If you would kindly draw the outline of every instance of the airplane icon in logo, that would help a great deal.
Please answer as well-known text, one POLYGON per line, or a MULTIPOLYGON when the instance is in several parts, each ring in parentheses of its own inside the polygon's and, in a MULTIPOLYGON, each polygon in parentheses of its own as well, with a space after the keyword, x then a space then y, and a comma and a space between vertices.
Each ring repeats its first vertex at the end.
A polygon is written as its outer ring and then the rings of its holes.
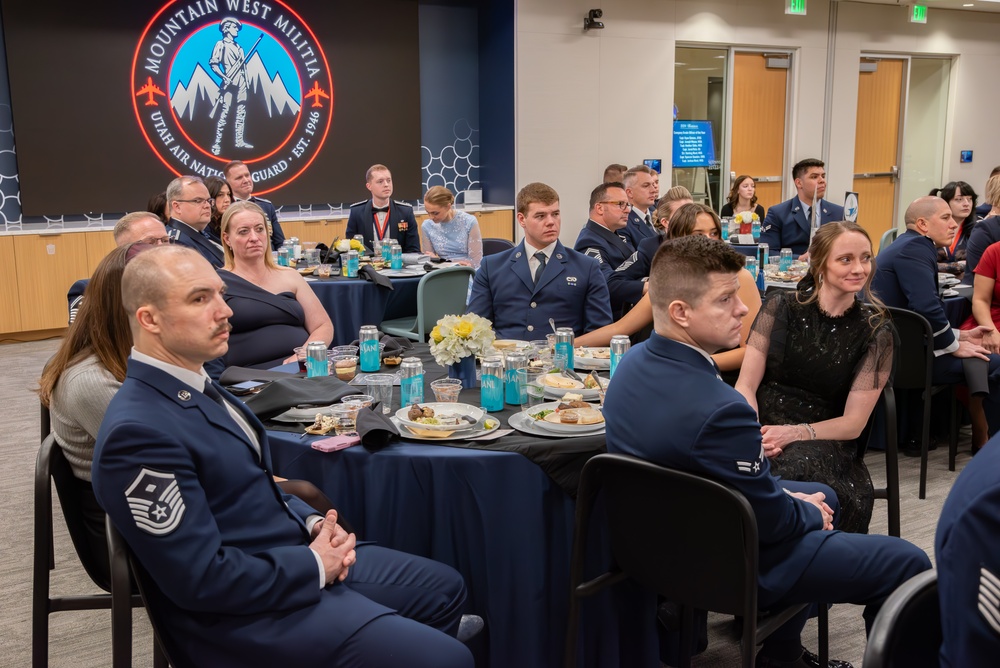
POLYGON ((310 107, 324 107, 320 101, 320 98, 324 98, 329 99, 329 96, 321 89, 320 89, 318 81, 314 83, 313 89, 312 87, 305 96, 306 99, 313 98, 313 103, 310 107))
POLYGON ((147 77, 147 83, 140 88, 136 93, 136 97, 139 97, 143 95, 148 95, 148 100, 146 101, 144 106, 158 106, 158 103, 154 99, 154 95, 166 96, 165 94, 160 88, 153 84, 151 77, 147 77))

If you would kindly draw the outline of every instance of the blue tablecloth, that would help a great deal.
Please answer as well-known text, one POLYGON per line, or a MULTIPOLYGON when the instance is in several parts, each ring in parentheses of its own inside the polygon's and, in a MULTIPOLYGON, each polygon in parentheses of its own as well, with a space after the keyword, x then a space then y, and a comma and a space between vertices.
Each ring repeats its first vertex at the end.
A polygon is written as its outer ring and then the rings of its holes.
MULTIPOLYGON (((569 595, 569 570, 574 524, 574 501, 539 468, 520 454, 401 442, 372 454, 360 446, 333 453, 319 453, 293 433, 269 432, 274 469, 278 475, 309 480, 324 491, 364 539, 449 564, 463 574, 469 590, 468 610, 482 616, 489 625, 489 658, 477 657, 480 666, 527 668, 561 666, 569 595)), ((616 591, 584 600, 581 658, 586 665, 604 668, 644 665, 636 654, 655 652, 654 611, 650 597, 638 594, 633 584, 624 583, 616 591)), ((596 533, 590 561, 605 562, 601 530, 596 533)))
POLYGON ((392 277, 393 290, 389 290, 362 279, 350 279, 339 277, 310 281, 310 285, 330 316, 334 326, 334 345, 346 345, 357 339, 360 327, 364 325, 379 325, 383 320, 416 316, 416 298, 417 286, 421 277, 392 277))
POLYGON ((972 286, 959 285, 952 288, 960 293, 960 296, 944 298, 944 305, 946 314, 951 325, 956 328, 960 327, 971 314, 972 286))

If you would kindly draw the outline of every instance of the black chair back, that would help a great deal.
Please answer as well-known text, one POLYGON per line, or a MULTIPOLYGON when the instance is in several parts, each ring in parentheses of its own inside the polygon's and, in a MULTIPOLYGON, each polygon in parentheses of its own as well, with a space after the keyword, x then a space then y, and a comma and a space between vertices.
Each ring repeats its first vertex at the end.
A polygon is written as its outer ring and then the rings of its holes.
POLYGON ((863 661, 864 668, 937 668, 939 664, 939 652, 942 641, 941 617, 936 572, 932 570, 917 575, 901 585, 884 603, 871 629, 863 661))
POLYGON ((483 255, 484 257, 505 251, 513 248, 515 244, 509 240, 497 238, 485 238, 482 240, 483 248, 483 255))

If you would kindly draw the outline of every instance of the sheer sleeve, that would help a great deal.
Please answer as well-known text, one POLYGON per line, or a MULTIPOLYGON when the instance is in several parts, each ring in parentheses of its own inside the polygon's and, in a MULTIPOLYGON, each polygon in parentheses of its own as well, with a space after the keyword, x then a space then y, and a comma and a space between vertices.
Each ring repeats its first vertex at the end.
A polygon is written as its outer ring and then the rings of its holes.
POLYGON ((478 269, 481 263, 483 255, 483 248, 481 232, 477 221, 474 217, 469 230, 468 247, 468 258, 474 268, 478 269))
POLYGON ((431 238, 431 230, 430 226, 434 223, 426 219, 421 226, 420 242, 421 246, 421 253, 426 254, 436 254, 434 249, 433 242, 431 238))
POLYGON ((772 357, 777 356, 776 361, 780 363, 784 347, 787 318, 787 299, 794 298, 795 293, 791 290, 774 292, 764 301, 752 326, 748 339, 747 345, 759 351, 771 362, 772 357))
POLYGON ((894 348, 896 344, 896 332, 889 322, 882 322, 873 332, 866 352, 857 365, 850 391, 861 391, 880 390, 891 382, 894 348))

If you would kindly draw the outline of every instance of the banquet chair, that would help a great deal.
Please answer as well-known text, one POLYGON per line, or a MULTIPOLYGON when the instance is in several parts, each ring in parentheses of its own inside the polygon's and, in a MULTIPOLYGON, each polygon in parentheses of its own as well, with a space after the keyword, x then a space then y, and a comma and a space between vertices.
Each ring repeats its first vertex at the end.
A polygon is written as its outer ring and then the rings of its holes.
POLYGON ((465 266, 455 266, 435 270, 422 277, 417 285, 417 317, 406 317, 383 321, 379 326, 380 330, 389 335, 402 337, 419 342, 426 342, 429 334, 439 319, 446 315, 461 315, 465 313, 470 280, 475 273, 473 268, 465 266))
POLYGON ((884 423, 885 486, 874 490, 874 498, 887 501, 888 536, 900 537, 901 526, 898 457, 898 447, 895 394, 893 388, 887 385, 883 390, 862 433, 857 440, 859 457, 863 459, 871 444, 878 443, 876 427, 884 423))
POLYGON ((883 233, 879 242, 878 252, 880 253, 896 239, 899 233, 898 228, 892 228, 883 233))
MULTIPOLYGON (((752 668, 757 644, 810 604, 758 613, 758 528, 752 507, 741 493, 720 483, 625 455, 601 454, 589 459, 583 470, 576 505, 575 531, 570 574, 570 600, 565 657, 566 668, 576 668, 581 599, 628 578, 681 606, 681 667, 690 666, 693 609, 743 616, 741 648, 742 667, 752 668), (583 583, 584 560, 592 507, 599 491, 603 498, 613 563, 611 570, 583 583)), ((828 664, 827 605, 818 606, 820 666, 828 664)))
POLYGON ((936 571, 928 570, 915 576, 896 589, 883 604, 871 628, 863 660, 864 668, 936 668, 939 664, 939 651, 942 641, 941 618, 936 571))
POLYGON ((498 238, 484 238, 482 241, 484 257, 502 252, 513 248, 515 244, 509 240, 498 238))
MULTIPOLYGON (((40 668, 48 665, 49 615, 55 612, 78 610, 111 610, 115 614, 112 596, 108 593, 67 596, 52 596, 50 590, 50 572, 55 566, 52 503, 52 484, 56 488, 67 527, 78 556, 91 580, 106 593, 111 591, 111 581, 105 562, 94 553, 89 541, 80 502, 81 486, 53 435, 49 434, 42 442, 36 462, 34 498, 34 555, 33 578, 32 641, 33 667, 40 668)), ((131 666, 131 608, 143 606, 140 598, 130 592, 121 599, 122 613, 128 621, 129 633, 125 637, 113 631, 112 646, 112 666, 131 666)))
POLYGON ((934 385, 932 380, 934 353, 933 348, 933 334, 929 322, 921 315, 910 310, 894 307, 886 307, 898 334, 898 348, 893 385, 895 390, 913 390, 921 392, 922 404, 922 414, 920 438, 921 456, 919 488, 919 499, 926 499, 926 486, 930 438, 931 404, 933 395, 943 391, 951 391, 950 425, 949 429, 950 451, 957 451, 958 413, 958 403, 952 385, 934 385))
POLYGON ((144 604, 154 632, 154 668, 167 668, 168 664, 174 668, 180 668, 194 663, 175 661, 180 655, 177 649, 162 633, 158 613, 149 605, 150 595, 164 596, 134 558, 127 544, 116 529, 110 519, 106 516, 105 523, 106 533, 111 565, 111 594, 113 601, 113 639, 121 628, 122 635, 127 635, 129 646, 131 646, 131 614, 125 606, 125 601, 129 598, 140 598, 140 606, 144 604), (133 582, 140 593, 138 597, 132 594, 133 582))

